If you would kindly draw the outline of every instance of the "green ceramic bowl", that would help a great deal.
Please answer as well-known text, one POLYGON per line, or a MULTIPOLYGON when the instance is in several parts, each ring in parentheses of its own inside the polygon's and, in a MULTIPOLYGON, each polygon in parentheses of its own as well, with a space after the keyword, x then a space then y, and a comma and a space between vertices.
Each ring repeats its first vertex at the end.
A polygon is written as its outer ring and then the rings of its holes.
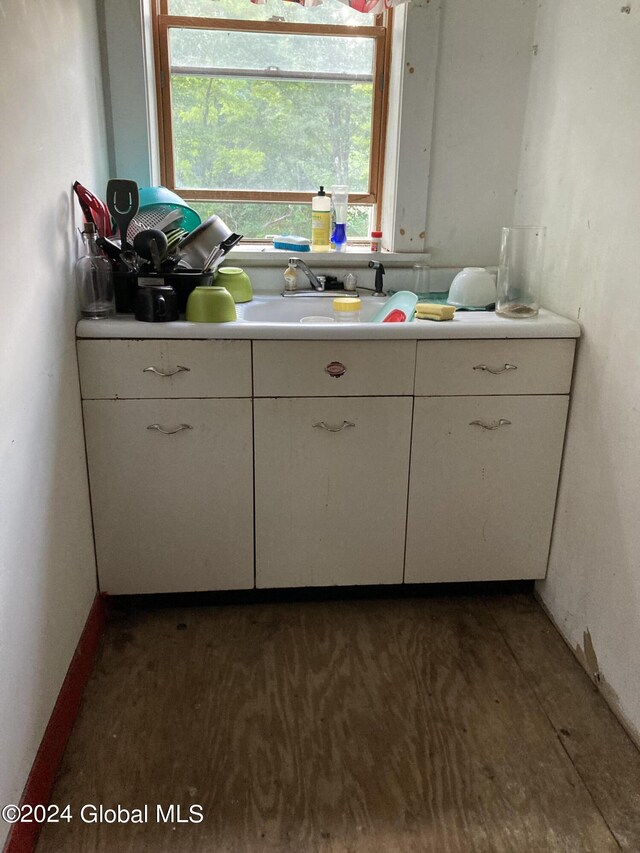
POLYGON ((218 269, 215 280, 216 284, 225 287, 232 296, 235 303, 242 303, 251 301, 253 297, 252 283, 248 275, 243 269, 236 267, 222 267, 218 269))
POLYGON ((188 297, 186 308, 186 320, 190 322, 199 322, 218 323, 236 321, 237 315, 234 300, 226 288, 219 286, 197 286, 188 297))

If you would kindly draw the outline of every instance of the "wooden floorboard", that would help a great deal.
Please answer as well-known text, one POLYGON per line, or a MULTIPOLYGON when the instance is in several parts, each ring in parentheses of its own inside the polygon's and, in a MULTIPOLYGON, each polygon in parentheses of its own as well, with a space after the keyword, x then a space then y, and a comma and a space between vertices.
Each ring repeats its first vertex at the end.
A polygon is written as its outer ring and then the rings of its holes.
POLYGON ((532 596, 488 596, 486 605, 554 728, 555 732, 623 850, 640 852, 640 753, 564 642, 561 637, 532 596))
POLYGON ((307 853, 536 853, 603 853, 620 849, 604 809, 558 735, 534 679, 514 651, 504 625, 508 602, 501 602, 503 616, 482 597, 254 604, 118 612, 109 626, 100 658, 67 750, 52 802, 72 805, 72 823, 45 826, 37 853, 307 853), (153 808, 147 825, 84 824, 77 815, 84 803, 153 808), (169 826, 155 822, 155 803, 202 804, 205 817, 201 824, 169 826))

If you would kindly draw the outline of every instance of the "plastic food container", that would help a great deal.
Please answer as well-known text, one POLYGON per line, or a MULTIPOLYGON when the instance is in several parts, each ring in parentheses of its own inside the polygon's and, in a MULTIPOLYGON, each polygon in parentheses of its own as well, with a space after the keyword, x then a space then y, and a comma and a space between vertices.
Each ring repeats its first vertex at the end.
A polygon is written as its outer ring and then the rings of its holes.
POLYGON ((331 317, 327 317, 319 315, 310 315, 301 318, 299 322, 302 324, 314 324, 321 325, 333 323, 334 319, 331 317))
MULTIPOLYGON (((379 323, 385 322, 387 317, 397 310, 401 311, 405 316, 405 322, 409 322, 413 319, 418 298, 415 293, 408 291, 399 291, 385 301, 382 306, 370 322, 379 323)), ((400 320, 399 316, 394 314, 392 321, 398 322, 400 320)))
POLYGON ((333 299, 333 305, 334 317, 337 322, 355 323, 360 321, 361 302, 360 298, 342 297, 338 297, 333 299))
POLYGON ((395 308, 384 318, 383 323, 400 322, 406 322, 406 315, 404 311, 398 308, 395 308))

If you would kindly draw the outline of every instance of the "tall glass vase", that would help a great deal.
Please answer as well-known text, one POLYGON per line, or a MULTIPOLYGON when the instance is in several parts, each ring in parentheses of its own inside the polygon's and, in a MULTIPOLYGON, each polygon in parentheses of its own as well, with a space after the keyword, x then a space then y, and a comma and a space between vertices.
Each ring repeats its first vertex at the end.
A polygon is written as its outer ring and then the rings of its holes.
POLYGON ((496 314, 513 319, 534 317, 538 315, 546 232, 546 228, 541 226, 503 227, 497 281, 496 314))

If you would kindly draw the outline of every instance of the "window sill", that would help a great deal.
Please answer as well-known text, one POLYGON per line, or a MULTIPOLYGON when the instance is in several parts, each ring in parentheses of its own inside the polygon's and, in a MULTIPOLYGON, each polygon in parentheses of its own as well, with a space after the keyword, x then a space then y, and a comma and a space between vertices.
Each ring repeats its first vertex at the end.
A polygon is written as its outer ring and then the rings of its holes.
POLYGON ((363 245, 349 246, 346 252, 336 252, 320 253, 311 251, 303 252, 275 249, 271 245, 243 243, 238 248, 234 249, 227 259, 229 263, 240 262, 248 266, 265 267, 283 267, 288 257, 301 257, 311 268, 336 268, 361 267, 371 260, 380 260, 386 267, 393 268, 411 267, 417 263, 429 263, 430 253, 401 253, 384 251, 371 252, 363 245))

